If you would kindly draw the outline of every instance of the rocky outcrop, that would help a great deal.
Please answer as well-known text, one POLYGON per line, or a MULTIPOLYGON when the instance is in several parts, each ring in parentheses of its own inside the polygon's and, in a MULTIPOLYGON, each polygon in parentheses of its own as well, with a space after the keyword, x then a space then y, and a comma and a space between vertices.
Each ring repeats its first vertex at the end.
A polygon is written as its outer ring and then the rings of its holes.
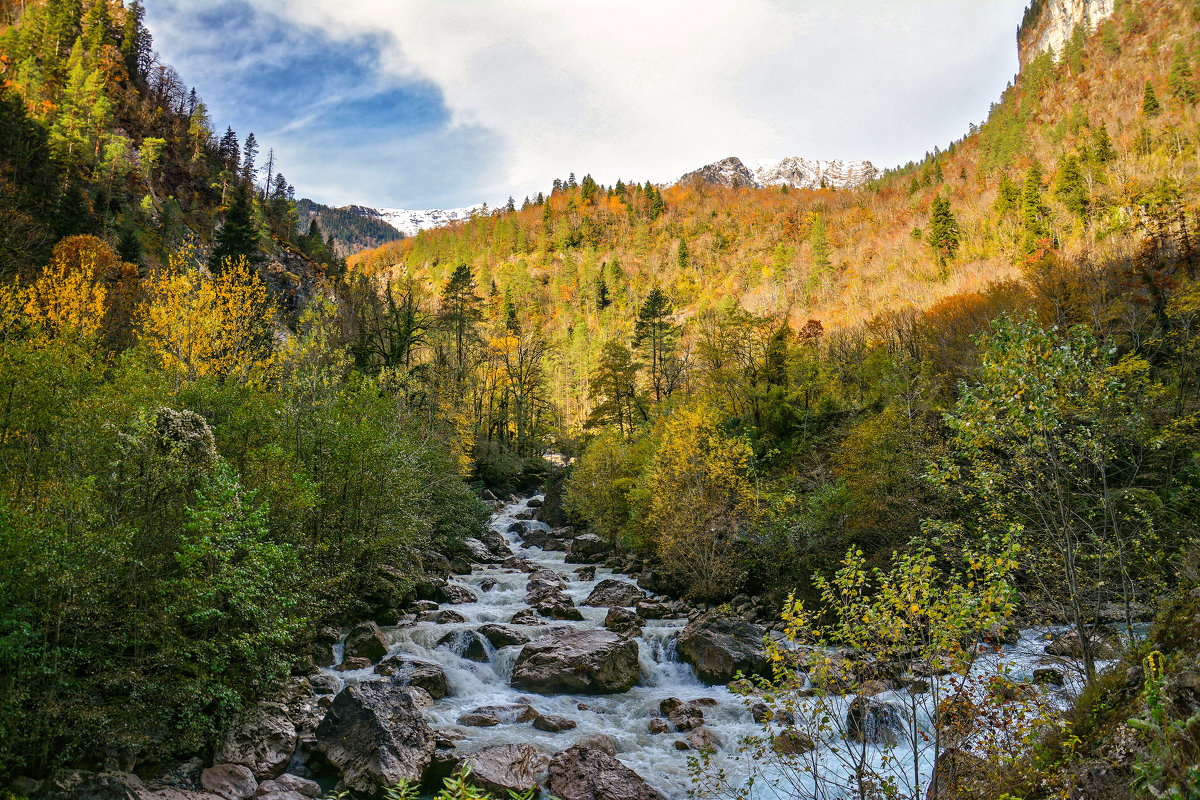
POLYGON ((355 792, 372 793, 380 786, 390 786, 400 781, 419 782, 432 757, 435 747, 435 738, 423 716, 408 694, 395 691, 387 682, 367 682, 348 687, 338 694, 316 732, 316 747, 330 764, 338 770, 343 787, 355 792))
POLYGON ((200 778, 200 784, 202 788, 219 795, 227 800, 243 800, 252 796, 258 787, 258 783, 251 771, 245 766, 234 764, 217 764, 202 771, 200 778))
POLYGON ((644 593, 634 585, 615 579, 605 579, 598 583, 581 605, 597 607, 632 607, 648 599, 644 593))
POLYGON ((525 645, 517 658, 510 683, 517 688, 544 694, 556 693, 603 694, 625 692, 636 683, 639 675, 637 644, 629 638, 604 630, 583 630, 563 629, 525 645))
POLYGON ((581 743, 559 753, 550 760, 546 788, 549 794, 561 800, 664 800, 663 796, 635 772, 623 764, 612 755, 599 748, 581 743))
POLYGON ((1058 57, 1077 26, 1082 25, 1090 32, 1101 22, 1113 14, 1115 9, 1115 0, 1034 0, 1021 27, 1018 44, 1019 63, 1022 70, 1031 61, 1042 53, 1049 51, 1058 57))
POLYGON ((709 683, 728 683, 736 673, 770 675, 770 669, 764 645, 765 630, 759 626, 745 621, 712 614, 704 614, 692 621, 679 636, 676 649, 681 660, 692 665, 700 679, 709 683))
POLYGON ((484 748, 463 759, 462 766, 469 771, 469 782, 497 797, 507 796, 509 791, 519 793, 537 789, 539 780, 546 771, 550 760, 547 754, 527 744, 503 744, 484 748))
POLYGON ((214 755, 214 762, 241 765, 249 770, 256 779, 261 780, 277 777, 284 772, 295 751, 298 739, 296 728, 286 707, 279 703, 263 702, 253 707, 233 726, 228 730, 218 746, 214 755))

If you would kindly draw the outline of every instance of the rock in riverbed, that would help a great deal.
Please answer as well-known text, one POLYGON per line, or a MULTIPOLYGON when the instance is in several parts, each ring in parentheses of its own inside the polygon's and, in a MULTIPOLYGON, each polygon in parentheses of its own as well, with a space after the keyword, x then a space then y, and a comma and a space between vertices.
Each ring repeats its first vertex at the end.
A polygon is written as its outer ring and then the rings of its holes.
POLYGON ((525 645, 515 663, 511 680, 514 687, 540 693, 608 694, 628 691, 638 680, 638 646, 632 639, 604 630, 561 629, 525 645))

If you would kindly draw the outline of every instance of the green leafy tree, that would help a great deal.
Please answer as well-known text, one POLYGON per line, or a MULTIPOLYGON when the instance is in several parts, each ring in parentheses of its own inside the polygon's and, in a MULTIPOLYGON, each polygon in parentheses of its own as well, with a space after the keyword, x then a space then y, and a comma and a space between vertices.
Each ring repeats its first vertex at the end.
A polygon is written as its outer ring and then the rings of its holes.
POLYGON ((1013 319, 1006 315, 995 321, 980 343, 982 362, 975 381, 963 386, 953 412, 945 418, 951 432, 950 455, 930 473, 979 515, 974 521, 979 536, 1014 531, 1021 548, 1022 567, 1042 596, 1072 623, 1079 638, 1085 678, 1095 677, 1100 641, 1092 625, 1105 601, 1127 602, 1134 596, 1139 574, 1156 559, 1156 535, 1151 521, 1132 499, 1137 477, 1123 466, 1148 445, 1143 408, 1153 404, 1154 389, 1147 381, 1148 364, 1132 355, 1115 365, 1091 332, 1080 327, 1061 334, 1043 329, 1030 319, 1013 319))

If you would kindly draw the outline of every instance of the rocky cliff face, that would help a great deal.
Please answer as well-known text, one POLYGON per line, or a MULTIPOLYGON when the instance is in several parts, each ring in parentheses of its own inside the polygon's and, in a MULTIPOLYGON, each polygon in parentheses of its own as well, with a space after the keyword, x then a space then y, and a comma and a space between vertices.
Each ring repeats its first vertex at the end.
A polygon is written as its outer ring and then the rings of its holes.
POLYGON ((754 161, 749 166, 737 157, 729 157, 689 173, 680 178, 679 183, 684 184, 697 180, 712 184, 733 188, 748 186, 758 188, 776 185, 785 185, 795 188, 817 189, 822 187, 837 189, 858 187, 877 177, 880 172, 868 161, 823 161, 789 157, 778 162, 754 161))
POLYGON ((1090 30, 1114 13, 1115 0, 1034 0, 1020 29, 1018 39, 1019 61, 1022 69, 1037 56, 1046 51, 1052 51, 1057 57, 1078 24, 1086 25, 1090 30))

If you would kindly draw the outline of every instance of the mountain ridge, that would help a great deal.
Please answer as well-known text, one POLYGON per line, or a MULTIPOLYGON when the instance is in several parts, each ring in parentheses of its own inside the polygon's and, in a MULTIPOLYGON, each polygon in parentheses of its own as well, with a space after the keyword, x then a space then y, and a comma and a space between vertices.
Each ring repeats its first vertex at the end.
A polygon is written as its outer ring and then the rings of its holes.
POLYGON ((868 160, 812 160, 795 156, 786 157, 776 162, 763 159, 752 160, 748 163, 735 156, 730 156, 683 175, 676 183, 682 185, 697 180, 730 188, 746 187, 761 188, 769 186, 787 186, 793 188, 812 189, 829 188, 836 189, 857 188, 879 177, 883 173, 868 160))

